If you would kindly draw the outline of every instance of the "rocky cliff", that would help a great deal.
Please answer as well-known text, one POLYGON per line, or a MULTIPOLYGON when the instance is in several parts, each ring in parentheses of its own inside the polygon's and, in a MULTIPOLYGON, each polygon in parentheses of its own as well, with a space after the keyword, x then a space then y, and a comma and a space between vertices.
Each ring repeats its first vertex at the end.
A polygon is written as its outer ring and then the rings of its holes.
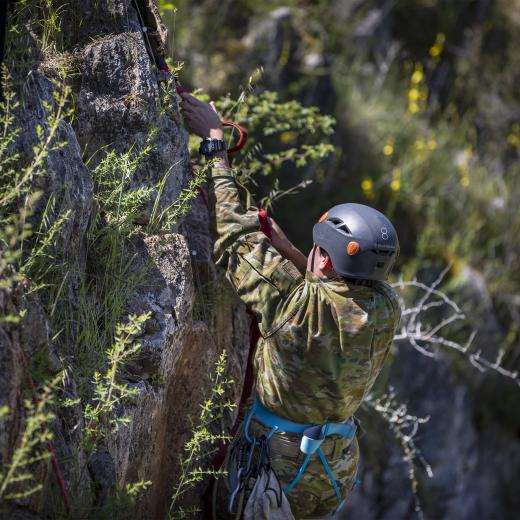
MULTIPOLYGON (((149 231, 156 200, 160 210, 171 206, 192 177, 187 141, 175 95, 169 95, 165 104, 155 69, 146 50, 135 4, 129 0, 72 1, 58 8, 60 46, 44 47, 45 27, 37 24, 37 16, 51 16, 42 3, 29 4, 28 12, 12 9, 11 27, 19 27, 20 35, 13 45, 26 45, 32 59, 21 63, 13 59, 11 70, 18 92, 17 124, 23 125, 10 150, 20 154, 21 165, 30 163, 40 136, 51 131, 50 113, 56 113, 64 84, 72 90, 66 103, 68 114, 59 123, 55 140, 61 145, 50 149, 43 159, 42 174, 30 179, 31 188, 40 191, 31 219, 35 228, 45 215, 51 225, 66 214, 51 242, 55 261, 62 266, 59 294, 44 291, 43 304, 30 278, 18 277, 11 288, 0 293, 2 316, 24 314, 21 322, 2 323, 0 357, 0 405, 7 405, 10 413, 0 421, 0 463, 5 468, 20 443, 25 424, 22 401, 27 396, 27 372, 32 373, 38 393, 49 375, 66 370, 60 397, 76 400, 73 406, 55 408, 56 419, 51 422, 57 459, 68 491, 73 518, 162 518, 167 511, 185 442, 192 436, 190 418, 197 421, 201 403, 211 389, 214 365, 223 349, 228 351, 227 375, 237 381, 228 397, 237 399, 248 345, 248 319, 241 304, 220 283, 211 259, 208 210, 203 198, 193 199, 191 215, 167 230, 149 231), (113 338, 115 326, 106 324, 101 308, 122 295, 104 289, 99 282, 107 272, 92 239, 93 227, 110 219, 99 208, 99 184, 91 172, 110 152, 115 160, 126 153, 128 160, 149 144, 151 134, 154 138, 145 160, 134 163, 125 186, 130 190, 147 189, 152 195, 133 217, 135 230, 126 236, 120 260, 127 266, 118 275, 132 281, 121 303, 119 321, 129 314, 151 314, 137 340, 142 347, 119 377, 137 392, 117 406, 116 416, 126 416, 129 423, 96 442, 95 448, 86 449, 84 436, 86 393, 96 369, 103 370, 105 344, 93 368, 82 366, 95 342, 84 338, 87 333, 82 309, 89 308, 97 313, 93 327, 113 338), (143 498, 125 510, 109 507, 112 500, 128 483, 152 481, 143 498), (75 329, 69 336, 54 318, 62 309, 75 329), (20 362, 21 350, 30 363, 27 371, 20 362)), ((49 460, 34 464, 32 470, 45 489, 28 497, 2 501, 1 518, 59 518, 64 509, 49 460)), ((158 15, 152 3, 139 2, 153 17, 158 15)), ((5 280, 11 275, 3 269, 5 280)), ((192 507, 201 497, 191 500, 192 507)))

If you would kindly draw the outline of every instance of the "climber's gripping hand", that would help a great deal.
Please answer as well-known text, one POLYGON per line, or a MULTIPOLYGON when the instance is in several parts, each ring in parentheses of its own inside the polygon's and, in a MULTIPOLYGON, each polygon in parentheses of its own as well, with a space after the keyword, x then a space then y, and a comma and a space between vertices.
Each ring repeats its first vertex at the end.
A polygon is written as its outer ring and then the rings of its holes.
POLYGON ((202 138, 207 137, 214 139, 224 140, 224 134, 221 118, 212 102, 209 104, 199 100, 187 92, 182 92, 180 95, 182 99, 182 109, 185 122, 190 132, 196 134, 202 138))

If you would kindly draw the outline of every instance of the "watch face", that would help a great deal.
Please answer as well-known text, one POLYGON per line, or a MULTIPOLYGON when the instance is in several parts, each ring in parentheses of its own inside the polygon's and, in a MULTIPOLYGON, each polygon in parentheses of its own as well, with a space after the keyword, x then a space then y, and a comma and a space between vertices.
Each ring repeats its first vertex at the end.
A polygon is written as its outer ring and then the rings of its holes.
POLYGON ((205 155, 211 155, 215 153, 225 149, 225 146, 223 142, 215 139, 204 138, 200 145, 199 152, 205 155))

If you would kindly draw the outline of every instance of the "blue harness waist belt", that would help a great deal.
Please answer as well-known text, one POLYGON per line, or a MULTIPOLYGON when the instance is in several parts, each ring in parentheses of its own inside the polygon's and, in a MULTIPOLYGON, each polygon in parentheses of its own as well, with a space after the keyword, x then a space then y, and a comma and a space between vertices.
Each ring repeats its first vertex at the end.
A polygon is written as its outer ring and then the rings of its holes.
POLYGON ((355 421, 351 418, 341 423, 326 423, 321 425, 303 424, 293 422, 269 412, 256 398, 246 420, 244 427, 244 434, 249 444, 256 441, 249 435, 249 427, 251 422, 254 417, 272 430, 267 437, 268 440, 277 432, 294 433, 301 434, 300 450, 307 455, 306 456, 297 474, 293 480, 283 491, 287 494, 292 490, 301 477, 305 470, 313 453, 317 453, 326 471, 341 507, 342 503, 342 499, 340 491, 331 469, 320 447, 325 438, 331 435, 338 435, 346 439, 351 440, 354 438, 357 428, 355 421))

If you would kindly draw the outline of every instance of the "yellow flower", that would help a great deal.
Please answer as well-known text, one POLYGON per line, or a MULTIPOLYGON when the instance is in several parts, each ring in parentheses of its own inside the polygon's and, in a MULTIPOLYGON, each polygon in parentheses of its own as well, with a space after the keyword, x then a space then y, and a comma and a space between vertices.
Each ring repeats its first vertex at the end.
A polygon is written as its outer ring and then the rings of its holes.
POLYGON ((424 77, 424 75, 422 71, 422 66, 416 66, 416 68, 414 72, 411 77, 411 81, 414 85, 418 85, 419 84, 423 81, 424 77))
POLYGON ((444 34, 442 33, 438 33, 434 44, 429 50, 429 53, 432 58, 439 58, 442 53, 444 48, 444 44, 446 39, 444 34))
POLYGON ((408 92, 408 96, 409 100, 413 102, 418 100, 420 95, 419 90, 416 88, 411 88, 408 92))
POLYGON ((391 156, 393 153, 394 149, 392 144, 388 143, 384 146, 383 151, 384 155, 389 156, 391 156))
POLYGON ((470 183, 470 179, 468 175, 466 174, 465 174, 461 177, 460 182, 460 184, 464 187, 468 187, 470 183))
POLYGON ((177 10, 174 4, 163 0, 159 4, 160 9, 163 11, 175 11, 177 10))
POLYGON ((436 45, 433 45, 429 50, 429 52, 430 56, 434 58, 439 57, 443 49, 436 45))
POLYGON ((369 191, 373 189, 373 182, 371 178, 368 177, 362 180, 361 186, 364 192, 365 191, 369 191))
POLYGON ((297 136, 296 132, 292 131, 285 131, 280 134, 280 139, 281 143, 286 144, 290 143, 295 141, 297 136))
POLYGON ((512 133, 508 135, 507 140, 509 144, 516 147, 520 145, 520 140, 519 136, 512 133))
POLYGON ((515 147, 520 150, 520 124, 518 123, 514 123, 511 127, 511 131, 507 137, 507 141, 510 145, 515 147))
POLYGON ((368 199, 370 199, 374 198, 374 194, 373 187, 374 187, 372 179, 370 177, 366 177, 362 180, 361 185, 361 187, 365 195, 368 199))
POLYGON ((411 102, 413 103, 409 103, 408 110, 412 113, 417 113, 419 110, 419 105, 415 102, 411 102))
POLYGON ((436 149, 437 148, 437 144, 435 138, 432 137, 428 139, 427 146, 430 151, 432 151, 436 149))
POLYGON ((392 191, 396 192, 400 190, 401 186, 401 171, 399 168, 395 168, 392 173, 392 180, 390 184, 392 191))
POLYGON ((401 181, 398 179, 393 179, 391 182, 390 186, 392 190, 392 191, 396 192, 400 190, 401 185, 401 181))
POLYGON ((414 144, 415 150, 419 152, 423 150, 424 150, 425 144, 424 140, 422 139, 417 139, 414 144))

